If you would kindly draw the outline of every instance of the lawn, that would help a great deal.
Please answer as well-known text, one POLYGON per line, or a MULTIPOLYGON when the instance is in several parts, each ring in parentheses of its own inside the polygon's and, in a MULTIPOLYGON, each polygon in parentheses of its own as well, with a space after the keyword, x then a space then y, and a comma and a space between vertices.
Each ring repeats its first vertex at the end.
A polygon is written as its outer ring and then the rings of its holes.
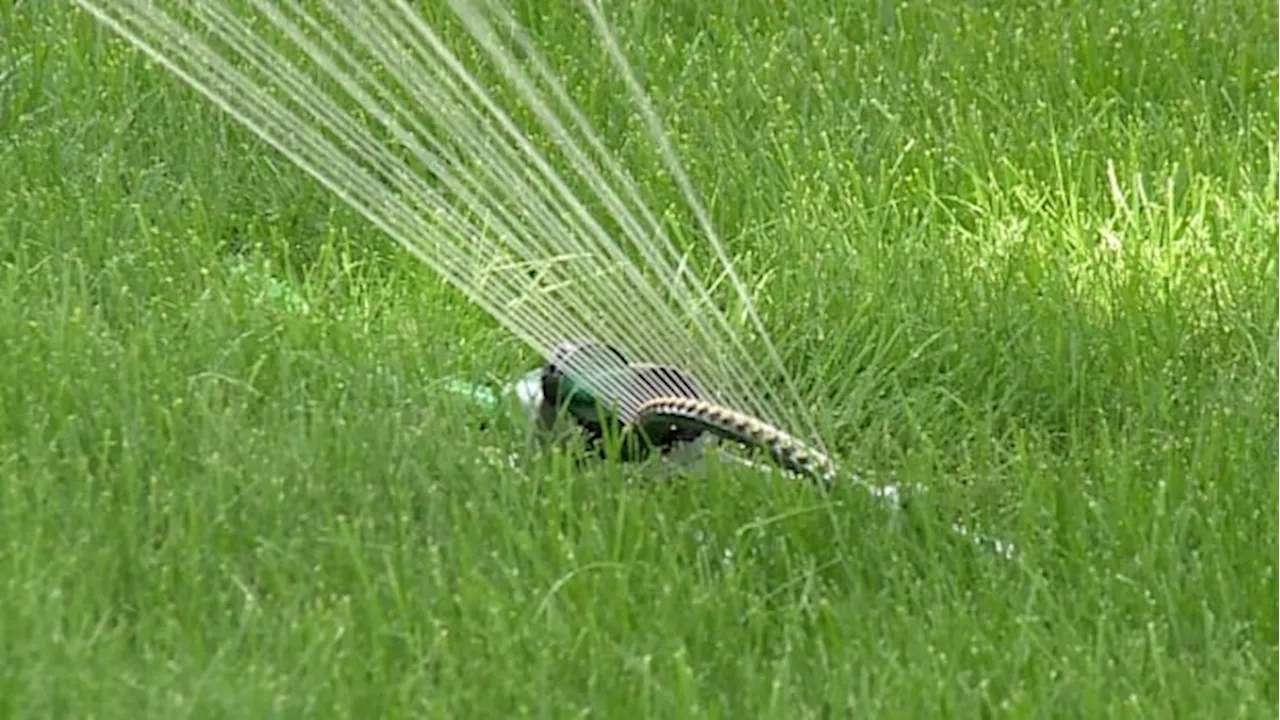
MULTIPOLYGON (((1145 717, 1264 718, 1277 714, 1278 81, 1276 4, 1240 0, 1066 3, 1047 1, 826 3, 822 0, 610 4, 614 25, 756 299, 762 317, 845 469, 930 490, 905 513, 890 513, 847 484, 830 491, 714 464, 661 483, 617 462, 579 464, 563 453, 525 453, 518 429, 489 427, 436 380, 509 378, 539 361, 504 329, 279 155, 63 0, 0 1, 0 714, 4 717, 1145 717), (1012 560, 981 551, 948 531, 954 520, 1016 544, 1012 560)), ((639 131, 567 0, 520 3, 522 15, 624 162, 643 178, 653 160, 630 142, 639 131)), ((676 190, 656 179, 646 188, 660 212, 675 206, 676 190)))

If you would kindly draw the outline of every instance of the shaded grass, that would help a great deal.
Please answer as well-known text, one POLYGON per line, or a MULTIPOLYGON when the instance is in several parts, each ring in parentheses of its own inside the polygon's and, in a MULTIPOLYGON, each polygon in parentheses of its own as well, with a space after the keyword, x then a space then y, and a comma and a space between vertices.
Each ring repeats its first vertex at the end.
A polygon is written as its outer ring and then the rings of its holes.
MULTIPOLYGON (((74 11, 29 3, 0 7, 0 639, 0 709, 12 716, 338 715, 977 716, 1269 716, 1276 711, 1277 145, 1274 9, 1247 3, 1059 6, 1050 3, 859 5, 819 3, 637 6, 617 22, 745 275, 758 283, 760 309, 847 464, 870 476, 923 484, 934 493, 904 518, 888 516, 850 489, 829 497, 727 468, 657 485, 613 464, 580 469, 558 454, 504 464, 519 435, 475 430, 470 412, 432 387, 442 375, 510 377, 534 360, 481 314, 293 169, 74 11), (954 517, 1014 540, 1022 553, 1013 564, 979 553, 945 532, 954 517)), ((588 51, 569 11, 537 3, 524 9, 592 113, 635 168, 650 163, 608 82, 572 60, 588 51)), ((677 198, 656 176, 651 189, 661 205, 677 198)))

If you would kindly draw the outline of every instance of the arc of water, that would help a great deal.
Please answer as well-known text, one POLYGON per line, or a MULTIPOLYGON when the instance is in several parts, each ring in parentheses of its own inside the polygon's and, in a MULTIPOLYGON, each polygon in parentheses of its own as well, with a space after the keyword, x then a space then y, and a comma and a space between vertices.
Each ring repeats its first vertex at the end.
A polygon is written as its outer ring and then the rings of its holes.
MULTIPOLYGON (((449 0, 450 8, 542 125, 560 159, 589 190, 576 193, 543 148, 535 144, 429 24, 403 0, 314 0, 305 7, 299 0, 238 0, 238 9, 225 0, 76 0, 77 4, 231 115, 442 275, 517 336, 547 357, 565 339, 594 339, 623 348, 632 356, 686 367, 719 400, 780 426, 803 427, 818 448, 822 441, 711 222, 596 2, 582 0, 598 38, 623 78, 649 134, 700 225, 704 237, 742 303, 768 357, 760 364, 642 198, 638 186, 606 147, 527 34, 494 0, 449 0), (305 72, 299 58, 359 107, 355 113, 305 72), (585 201, 598 205, 620 234, 615 239, 585 201), (781 389, 766 381, 765 364, 784 382, 781 389), (280 50, 283 43, 297 51, 292 58, 280 50), (255 29, 278 33, 277 42, 255 29)), ((603 376, 592 389, 618 403, 624 415, 642 404, 625 384, 603 376)), ((589 375, 590 368, 570 364, 565 370, 589 375)), ((648 398, 674 389, 653 386, 648 398)))

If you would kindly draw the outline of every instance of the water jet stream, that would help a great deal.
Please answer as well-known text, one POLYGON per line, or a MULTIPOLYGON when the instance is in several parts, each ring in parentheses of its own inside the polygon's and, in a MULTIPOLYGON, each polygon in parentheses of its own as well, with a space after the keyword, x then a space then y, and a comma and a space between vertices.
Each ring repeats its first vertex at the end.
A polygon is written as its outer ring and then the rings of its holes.
MULTIPOLYGON (((494 87, 463 62, 462 33, 453 42, 403 0, 78 0, 79 5, 270 144, 450 282, 546 358, 564 341, 589 341, 616 347, 637 360, 680 367, 695 379, 717 403, 798 433, 815 449, 825 449, 814 421, 763 327, 750 296, 596 0, 580 0, 607 64, 622 80, 646 134, 698 224, 701 242, 745 314, 747 326, 735 325, 713 297, 689 253, 677 247, 635 181, 607 147, 529 35, 496 0, 449 0, 447 7, 469 36, 471 54, 484 57, 506 85, 494 87)), ((654 396, 682 394, 654 374, 642 392, 606 373, 595 373, 575 358, 564 367, 629 420, 654 396)))

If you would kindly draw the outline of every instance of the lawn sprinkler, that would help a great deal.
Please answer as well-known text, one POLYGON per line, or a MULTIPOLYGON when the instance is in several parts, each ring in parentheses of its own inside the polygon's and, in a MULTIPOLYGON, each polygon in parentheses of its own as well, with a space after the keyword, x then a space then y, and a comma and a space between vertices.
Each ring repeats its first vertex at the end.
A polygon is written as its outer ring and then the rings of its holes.
POLYGON ((656 454, 665 457, 696 457, 715 438, 752 450, 763 452, 788 471, 829 483, 835 474, 831 458, 763 420, 716 403, 690 373, 674 366, 630 361, 619 348, 592 342, 566 342, 555 348, 548 362, 495 392, 486 387, 457 381, 449 382, 448 388, 463 393, 490 409, 498 407, 504 397, 516 399, 529 423, 541 437, 560 441, 576 434, 602 454, 615 445, 623 461, 640 461, 656 454))

